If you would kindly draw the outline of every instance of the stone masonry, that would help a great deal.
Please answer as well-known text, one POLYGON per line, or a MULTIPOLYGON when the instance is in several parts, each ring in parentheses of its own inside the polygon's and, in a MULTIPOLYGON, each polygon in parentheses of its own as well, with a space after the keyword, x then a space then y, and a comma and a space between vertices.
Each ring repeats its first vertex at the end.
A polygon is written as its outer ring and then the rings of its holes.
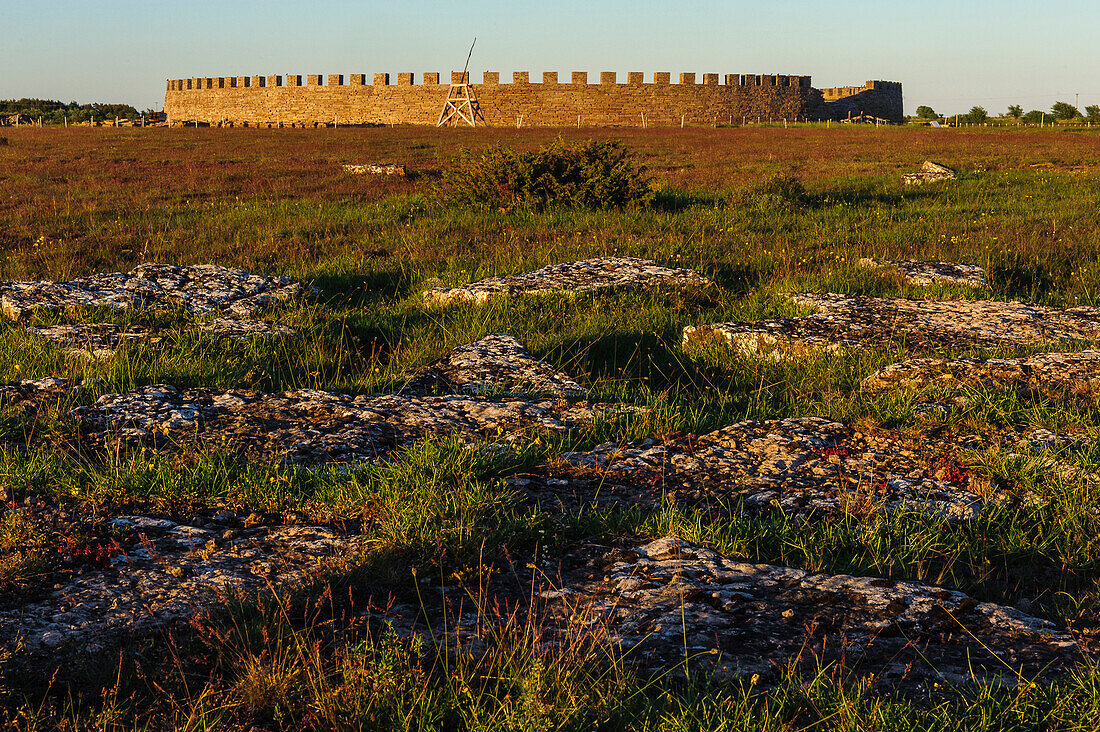
MULTIPOLYGON (((628 72, 624 84, 616 72, 600 72, 598 84, 589 82, 589 72, 574 72, 567 81, 554 72, 543 73, 541 83, 533 82, 527 72, 514 72, 511 83, 501 83, 500 73, 485 71, 481 84, 472 84, 488 126, 705 126, 753 121, 840 118, 850 109, 866 110, 890 121, 903 121, 901 85, 895 82, 869 81, 862 87, 841 87, 824 94, 812 88, 810 76, 705 73, 698 84, 696 73, 682 73, 674 85, 670 72, 655 72, 647 83, 643 72, 628 72)), ((423 73, 419 78, 413 73, 390 74, 344 75, 301 75, 174 79, 167 82, 165 109, 172 124, 202 123, 271 126, 334 124, 436 124, 449 88, 438 73, 423 73)), ((462 81, 462 73, 451 73, 451 83, 462 81)))

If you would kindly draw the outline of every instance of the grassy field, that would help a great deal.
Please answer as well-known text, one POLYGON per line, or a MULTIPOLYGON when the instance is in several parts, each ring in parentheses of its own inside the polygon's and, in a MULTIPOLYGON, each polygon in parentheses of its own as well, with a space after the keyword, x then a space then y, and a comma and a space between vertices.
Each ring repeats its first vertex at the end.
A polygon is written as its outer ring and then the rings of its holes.
MULTIPOLYGON (((919 435, 924 427, 906 394, 860 395, 861 378, 905 356, 905 348, 784 364, 713 353, 689 358, 679 346, 685 325, 796 315, 781 292, 819 291, 917 297, 1014 299, 1061 306, 1100 304, 1100 134, 1085 130, 837 128, 809 127, 711 130, 157 129, 12 129, 0 149, 0 279, 65 278, 130 268, 140 262, 213 263, 302 278, 320 288, 320 296, 278 307, 273 318, 303 335, 282 343, 220 343, 195 336, 165 346, 124 348, 108 363, 88 363, 32 339, 20 325, 0 323, 0 382, 56 375, 90 378, 89 388, 32 421, 10 410, 0 416, 0 481, 10 501, 38 495, 89 516, 129 510, 187 511, 210 506, 356 522, 370 542, 363 556, 307 587, 198 618, 176 634, 143 639, 117 656, 24 664, 0 658, 0 723, 14 729, 520 729, 757 730, 1094 729, 1100 726, 1100 671, 1087 661, 1069 678, 1008 688, 967 685, 898 691, 840 667, 790 668, 776 687, 643 675, 591 643, 545 650, 528 615, 502 625, 484 651, 424 648, 347 620, 363 604, 390 595, 416 600, 417 577, 440 581, 491 574, 496 559, 589 536, 606 541, 678 534, 733 556, 807 569, 923 580, 1028 610, 1091 638, 1100 622, 1100 497, 1090 482, 1055 479, 1033 464, 974 453, 970 468, 1051 500, 1044 508, 989 513, 966 523, 879 518, 868 525, 715 517, 667 505, 656 511, 585 511, 566 517, 546 515, 501 479, 569 450, 605 440, 704 432, 746 418, 821 416, 919 435), (650 416, 526 447, 507 459, 472 453, 446 440, 408 448, 386 463, 353 471, 298 470, 276 462, 243 464, 203 453, 101 459, 72 448, 70 408, 109 393, 154 383, 277 391, 306 387, 365 394, 394 390, 413 372, 458 345, 504 331, 588 385, 601 400, 650 406, 650 416), (487 211, 440 205, 432 190, 460 154, 498 144, 531 150, 558 137, 621 140, 647 165, 657 192, 652 207, 622 210, 487 211), (424 290, 603 254, 637 256, 698 270, 717 284, 701 291, 628 293, 424 309, 419 294, 424 290), (914 288, 855 266, 863 256, 954 261, 987 267, 991 289, 914 288), (960 169, 959 180, 939 187, 905 188, 899 178, 926 158, 960 169), (341 163, 407 163, 406 179, 345 175, 341 163), (806 195, 786 200, 761 184, 774 175, 796 175, 806 195)), ((985 434, 1022 427, 1100 433, 1095 400, 1053 401, 989 391, 949 418, 947 429, 985 434)), ((38 524, 0 513, 0 591, 14 599, 52 585, 51 558, 71 528, 38 524)), ((86 312, 79 319, 171 325, 187 321, 182 314, 86 312)), ((1100 471, 1100 448, 1071 450, 1065 458, 1088 471, 1100 471)), ((63 315, 40 315, 35 323, 63 322, 63 315)))

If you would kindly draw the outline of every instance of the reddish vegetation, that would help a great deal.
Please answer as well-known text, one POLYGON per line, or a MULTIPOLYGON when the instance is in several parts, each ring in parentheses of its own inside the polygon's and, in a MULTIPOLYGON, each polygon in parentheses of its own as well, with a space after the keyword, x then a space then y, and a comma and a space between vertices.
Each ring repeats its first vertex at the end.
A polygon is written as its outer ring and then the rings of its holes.
POLYGON ((846 448, 834 445, 834 446, 826 448, 818 448, 813 450, 814 453, 827 459, 831 457, 845 458, 849 456, 849 452, 846 448))
MULTIPOLYGON (((646 165, 663 191, 715 194, 720 200, 774 173, 794 174, 812 190, 826 188, 839 179, 872 178, 897 183, 901 172, 914 169, 928 157, 965 170, 1094 171, 1099 167, 1093 135, 1060 131, 984 129, 833 128, 776 127, 669 129, 508 129, 362 128, 275 130, 199 128, 111 129, 12 128, 9 144, 0 149, 0 250, 8 258, 1 278, 80 276, 96 270, 127 269, 140 261, 204 262, 283 271, 337 255, 364 260, 395 236, 393 222, 362 219, 361 207, 429 189, 434 176, 465 148, 476 152, 496 143, 523 149, 538 148, 560 136, 566 143, 584 139, 621 139, 646 165), (390 161, 408 164, 410 179, 346 175, 342 163, 390 161)), ((519 253, 530 253, 531 241, 507 242, 509 235, 485 229, 455 231, 450 223, 433 221, 400 241, 403 257, 463 255, 462 247, 513 244, 519 253)), ((571 232, 523 231, 552 245, 571 232)))
POLYGON ((960 483, 964 484, 968 482, 971 474, 971 472, 969 468, 955 460, 946 456, 942 456, 933 466, 933 474, 937 479, 952 483, 960 483))
POLYGON ((58 548, 58 553, 66 560, 78 564, 99 567, 105 567, 109 565, 112 558, 118 556, 122 551, 116 542, 107 542, 95 540, 80 542, 70 538, 64 541, 58 548))

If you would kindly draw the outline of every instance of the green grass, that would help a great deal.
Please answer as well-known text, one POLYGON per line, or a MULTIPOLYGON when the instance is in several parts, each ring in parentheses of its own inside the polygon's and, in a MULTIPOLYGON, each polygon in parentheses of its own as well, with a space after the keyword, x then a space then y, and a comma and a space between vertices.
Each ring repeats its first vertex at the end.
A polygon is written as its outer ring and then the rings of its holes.
MULTIPOLYGON (((388 130, 260 131, 224 130, 13 130, 0 158, 0 277, 69 277, 128 268, 142 261, 212 262, 301 277, 320 287, 320 296, 276 307, 271 318, 300 332, 296 338, 239 344, 189 334, 158 347, 124 346, 109 363, 85 362, 29 336, 20 325, 0 323, 0 381, 58 375, 86 378, 85 388, 44 413, 0 407, 0 483, 16 502, 35 495, 68 504, 88 527, 110 512, 221 507, 349 522, 365 535, 364 552, 320 581, 270 599, 244 598, 174 634, 143 639, 111 659, 0 659, 0 722, 13 729, 403 729, 1086 730, 1100 725, 1098 674, 1090 661, 1067 679, 1016 688, 947 685, 902 691, 881 686, 870 672, 830 667, 786 671, 776 686, 642 675, 604 649, 586 642, 543 647, 532 617, 477 607, 497 620, 482 647, 436 647, 357 620, 367 602, 432 603, 418 588, 452 582, 472 589, 513 561, 553 555, 572 540, 683 536, 733 556, 815 570, 920 579, 1010 605, 1026 600, 1031 612, 1087 633, 1100 626, 1100 491, 1087 481, 1054 477, 1037 462, 1046 452, 1014 459, 978 449, 959 455, 973 470, 1014 491, 1035 493, 1048 503, 994 508, 969 523, 899 515, 824 523, 677 508, 609 511, 590 507, 566 516, 538 508, 504 478, 534 469, 564 449, 584 449, 602 441, 705 432, 740 420, 816 416, 907 433, 923 428, 908 390, 869 396, 858 390, 864 376, 907 356, 906 346, 784 363, 756 360, 718 349, 684 352, 679 341, 685 325, 798 315, 782 293, 805 290, 911 297, 1018 299, 1063 307, 1100 301, 1099 170, 1092 133, 1047 131, 789 130, 621 131, 654 177, 654 204, 636 209, 486 209, 440 204, 430 189, 464 147, 475 153, 499 142, 529 151, 547 143, 545 132, 388 130), (364 394, 390 391, 450 348, 502 331, 591 387, 596 399, 649 407, 648 416, 604 422, 585 432, 516 444, 513 451, 469 450, 449 437, 402 449, 384 463, 348 470, 239 462, 199 448, 103 457, 73 444, 71 408, 107 394, 155 383, 269 390, 316 388, 364 394), (716 285, 695 291, 549 297, 441 309, 422 306, 423 290, 590 256, 638 255, 704 272, 716 285), (988 267, 991 289, 915 288, 854 266, 861 256, 951 260, 988 267), (907 190, 898 177, 927 157, 962 169, 958 182, 907 190), (401 160, 422 175, 399 181, 345 176, 340 161, 401 160)), ((961 434, 1048 429, 1098 434, 1097 403, 975 389, 940 424, 961 434)), ((0 590, 11 598, 47 589, 61 530, 6 514, 0 523, 0 590)), ((178 313, 85 311, 34 315, 33 323, 108 321, 177 327, 192 320, 178 313)), ((1064 447, 1048 453, 1090 472, 1100 472, 1097 448, 1064 447)), ((565 130, 565 142, 621 135, 565 130)), ((1018 356, 1023 350, 964 355, 1018 356)))

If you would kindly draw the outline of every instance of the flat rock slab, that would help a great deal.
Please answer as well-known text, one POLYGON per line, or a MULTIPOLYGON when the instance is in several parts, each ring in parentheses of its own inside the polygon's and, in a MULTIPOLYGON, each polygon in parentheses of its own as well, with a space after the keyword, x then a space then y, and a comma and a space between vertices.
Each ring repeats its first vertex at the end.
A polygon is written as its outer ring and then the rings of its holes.
POLYGON ((918 172, 902 174, 905 185, 921 185, 946 180, 951 180, 956 178, 956 171, 940 164, 925 160, 918 172))
POLYGON ((363 175, 367 174, 406 177, 406 168, 405 164, 385 163, 379 164, 344 164, 342 167, 345 172, 354 175, 363 175))
POLYGON ((104 360, 112 358, 122 343, 155 345, 188 333, 209 335, 216 338, 242 342, 258 338, 285 337, 296 335, 295 331, 287 327, 262 320, 217 318, 212 321, 194 324, 181 329, 173 330, 139 325, 104 323, 73 324, 33 327, 28 328, 29 332, 55 344, 67 352, 77 356, 94 360, 104 360))
POLYGON ((518 395, 525 394, 542 394, 564 397, 585 397, 588 392, 566 374, 557 370, 548 363, 533 358, 518 340, 505 334, 494 334, 475 342, 455 348, 447 356, 417 372, 402 392, 409 393, 437 392, 457 392, 475 394, 489 393, 518 395))
POLYGON ((626 410, 606 405, 571 404, 555 399, 492 399, 476 397, 391 395, 354 397, 317 390, 300 390, 273 394, 248 390, 184 389, 159 385, 101 397, 94 406, 76 408, 73 413, 82 421, 86 437, 102 445, 183 443, 200 444, 260 459, 278 459, 306 463, 353 463, 373 459, 398 446, 426 437, 456 434, 471 441, 508 439, 529 433, 536 434, 578 429, 600 417, 612 417, 626 410))
POLYGON ((687 348, 709 343, 727 344, 749 354, 786 358, 809 352, 818 353, 861 347, 893 350, 901 341, 909 351, 926 352, 940 349, 997 348, 1100 340, 1100 308, 1088 307, 1061 309, 1015 302, 958 300, 954 301, 914 300, 832 294, 798 293, 788 296, 798 305, 816 310, 815 314, 806 317, 688 326, 683 333, 683 346, 687 348))
POLYGON ((755 514, 779 510, 791 516, 825 518, 846 514, 862 516, 899 511, 943 516, 955 520, 975 518, 987 501, 1007 501, 1011 497, 992 488, 987 480, 955 461, 957 449, 985 449, 985 438, 975 435, 955 440, 938 440, 924 436, 909 441, 887 432, 871 434, 817 417, 743 422, 707 434, 661 441, 649 439, 630 444, 606 443, 588 451, 564 453, 551 469, 545 488, 534 484, 527 489, 567 504, 610 503, 656 507, 663 500, 707 509, 736 510, 738 505, 755 514))
POLYGON ((494 297, 515 297, 531 295, 581 293, 617 289, 638 289, 660 286, 685 287, 702 287, 710 284, 710 280, 692 270, 659 266, 653 261, 636 258, 606 257, 547 266, 541 269, 517 275, 492 277, 465 286, 452 288, 435 288, 423 293, 428 304, 444 305, 461 302, 484 303, 494 297))
POLYGON ((356 547, 356 537, 344 536, 329 527, 288 525, 252 526, 224 515, 201 523, 182 523, 154 516, 119 516, 107 521, 111 531, 80 546, 63 548, 72 554, 66 569, 56 574, 54 590, 20 603, 12 596, 0 603, 0 648, 37 652, 67 645, 91 654, 148 629, 191 617, 196 611, 220 604, 235 593, 255 593, 308 578, 324 567, 324 562, 349 553, 356 547))
POLYGON ((275 302, 304 295, 311 289, 292 278, 251 274, 245 271, 213 265, 178 266, 163 264, 143 264, 126 273, 98 274, 68 282, 40 281, 0 283, 0 303, 6 316, 16 321, 38 308, 54 311, 75 307, 100 307, 123 309, 140 307, 157 310, 182 310, 191 314, 229 313, 246 318, 275 302))
POLYGON ((656 670, 682 670, 686 657, 692 669, 707 668, 721 678, 754 674, 775 679, 788 664, 839 661, 875 675, 880 683, 895 688, 933 679, 957 682, 1000 679, 1007 684, 1027 683, 1038 674, 1064 670, 1082 656, 1072 636, 1046 621, 1004 606, 976 601, 963 593, 912 581, 813 573, 798 569, 739 561, 676 538, 667 537, 634 548, 610 550, 586 546, 564 561, 559 587, 542 593, 552 612, 576 632, 587 632, 622 648, 629 658, 656 670))
POLYGON ((979 359, 975 358, 943 359, 925 358, 908 360, 890 365, 866 377, 862 383, 862 389, 872 393, 904 388, 912 389, 945 388, 954 390, 974 387, 1012 389, 1054 397, 1073 396, 1092 398, 1100 394, 1100 349, 1067 353, 1046 353, 1019 359, 979 359))
POLYGON ((861 258, 858 263, 861 267, 895 272, 901 275, 907 283, 919 286, 928 286, 940 284, 960 285, 973 288, 988 288, 988 279, 985 269, 978 266, 944 262, 920 261, 894 261, 869 258, 861 258))
POLYGON ((43 379, 33 380, 24 380, 0 385, 0 407, 20 407, 26 409, 36 409, 51 402, 55 404, 67 396, 73 391, 81 387, 83 380, 60 377, 48 377, 43 379))

